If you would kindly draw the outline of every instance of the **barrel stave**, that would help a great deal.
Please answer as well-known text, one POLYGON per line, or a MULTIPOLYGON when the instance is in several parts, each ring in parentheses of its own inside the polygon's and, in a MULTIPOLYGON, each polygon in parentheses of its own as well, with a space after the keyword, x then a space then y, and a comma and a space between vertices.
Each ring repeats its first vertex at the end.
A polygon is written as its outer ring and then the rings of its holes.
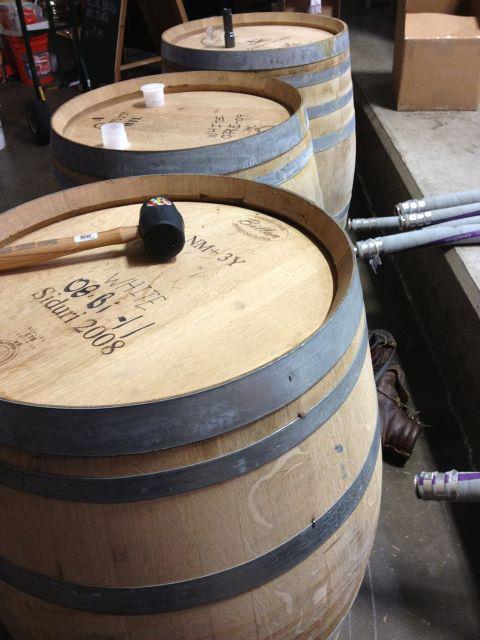
POLYGON ((55 640, 84 640, 88 639, 117 640, 130 637, 136 640, 151 640, 152 636, 174 640, 202 640, 215 636, 222 640, 243 640, 254 637, 263 640, 290 640, 310 637, 312 633, 326 640, 345 616, 359 588, 367 563, 378 517, 381 476, 381 461, 379 456, 374 475, 366 492, 356 511, 329 541, 328 548, 321 548, 288 573, 253 591, 222 602, 179 612, 172 612, 162 615, 112 616, 72 610, 28 595, 1 582, 2 618, 6 628, 15 631, 15 640, 47 640, 55 629, 55 640))
MULTIPOLYGON (((138 586, 171 582, 222 571, 231 566, 244 563, 282 544, 338 500, 358 474, 372 445, 376 422, 376 399, 372 396, 367 403, 361 401, 371 387, 370 363, 366 361, 360 378, 350 395, 339 410, 309 438, 270 463, 221 483, 157 500, 112 504, 75 503, 37 496, 0 486, 4 516, 0 528, 0 548, 9 560, 32 571, 56 578, 61 574, 66 581, 105 586, 138 586), (27 517, 35 523, 36 535, 32 545, 31 532, 23 526, 27 517), (355 412, 364 429, 361 437, 349 415, 355 412), (278 519, 286 499, 290 509, 278 519), (170 553, 172 545, 177 549, 177 556, 170 553), (178 567, 178 556, 184 560, 178 567)), ((109 458, 103 461, 108 469, 109 458)))

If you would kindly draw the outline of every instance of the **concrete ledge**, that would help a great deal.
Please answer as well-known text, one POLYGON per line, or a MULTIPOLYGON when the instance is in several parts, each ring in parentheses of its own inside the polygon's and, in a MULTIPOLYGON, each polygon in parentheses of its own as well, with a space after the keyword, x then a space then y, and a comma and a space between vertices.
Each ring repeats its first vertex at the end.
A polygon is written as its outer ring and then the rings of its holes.
MULTIPOLYGON (((410 198, 480 186, 480 112, 397 112, 394 108, 390 73, 393 55, 393 38, 394 16, 390 7, 380 7, 367 12, 353 6, 345 12, 351 34, 357 118, 357 167, 375 215, 392 215, 394 203, 410 198)), ((480 430, 478 426, 478 415, 480 391, 480 246, 447 249, 435 248, 411 251, 392 258, 402 278, 448 386, 452 403, 463 424, 475 464, 480 465, 480 430)))

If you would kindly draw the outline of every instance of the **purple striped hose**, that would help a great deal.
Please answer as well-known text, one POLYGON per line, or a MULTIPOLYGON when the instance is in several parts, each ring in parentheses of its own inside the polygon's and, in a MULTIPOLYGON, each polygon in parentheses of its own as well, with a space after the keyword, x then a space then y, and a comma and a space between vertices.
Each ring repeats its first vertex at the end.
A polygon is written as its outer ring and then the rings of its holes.
POLYGON ((416 494, 418 498, 424 500, 447 501, 480 501, 480 472, 459 472, 455 470, 444 472, 429 472, 423 471, 415 477, 414 481, 416 494))
POLYGON ((480 216, 480 201, 476 203, 417 213, 403 214, 396 216, 375 217, 350 219, 348 222, 348 229, 358 232, 369 232, 376 229, 394 229, 409 230, 427 226, 448 221, 457 221, 466 220, 469 224, 469 217, 480 216))
POLYGON ((452 207, 480 202, 480 189, 476 188, 463 191, 453 192, 433 196, 429 196, 419 199, 413 199, 397 204, 395 208, 398 214, 402 214, 416 213, 452 207))
POLYGON ((480 244, 480 224, 472 225, 466 224, 459 227, 449 226, 441 224, 410 232, 369 239, 357 242, 355 250, 357 256, 364 259, 377 260, 381 255, 399 252, 409 249, 429 246, 442 245, 480 244))

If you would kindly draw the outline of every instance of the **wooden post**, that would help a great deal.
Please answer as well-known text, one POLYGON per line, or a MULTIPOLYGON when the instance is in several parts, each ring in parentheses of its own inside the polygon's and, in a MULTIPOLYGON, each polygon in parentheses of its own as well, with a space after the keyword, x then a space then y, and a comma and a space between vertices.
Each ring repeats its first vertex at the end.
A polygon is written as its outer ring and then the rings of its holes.
MULTIPOLYGON (((164 30, 180 23, 188 21, 186 11, 182 0, 169 0, 159 3, 155 0, 137 0, 143 15, 156 49, 159 52, 161 48, 161 35, 164 30)), ((141 60, 129 63, 122 64, 128 0, 121 0, 120 17, 115 60, 114 78, 115 82, 121 81, 121 72, 126 70, 156 63, 161 61, 161 56, 151 56, 141 60)))

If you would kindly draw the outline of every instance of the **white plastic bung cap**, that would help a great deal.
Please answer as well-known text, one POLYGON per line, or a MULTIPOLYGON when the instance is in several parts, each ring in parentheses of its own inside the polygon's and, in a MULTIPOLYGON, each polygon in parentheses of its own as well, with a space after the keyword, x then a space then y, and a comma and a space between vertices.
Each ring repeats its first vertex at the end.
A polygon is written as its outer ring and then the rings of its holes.
POLYGON ((126 149, 130 147, 124 124, 115 122, 113 123, 107 123, 101 126, 101 131, 103 146, 106 148, 120 150, 126 149))
POLYGON ((1 121, 0 122, 0 150, 6 147, 6 141, 2 126, 1 121))
POLYGON ((146 107, 159 107, 164 105, 165 103, 164 89, 165 85, 161 83, 151 83, 140 86, 142 90, 146 107))
POLYGON ((310 5, 308 11, 309 13, 313 14, 317 14, 321 13, 322 8, 321 4, 321 0, 310 0, 310 5))

